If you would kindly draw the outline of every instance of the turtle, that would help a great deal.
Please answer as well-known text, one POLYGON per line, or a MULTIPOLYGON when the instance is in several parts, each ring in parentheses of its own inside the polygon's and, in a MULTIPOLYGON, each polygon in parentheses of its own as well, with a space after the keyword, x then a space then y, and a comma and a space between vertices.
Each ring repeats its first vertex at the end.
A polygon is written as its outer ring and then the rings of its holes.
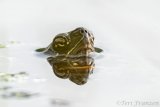
POLYGON ((52 67, 53 71, 56 76, 60 78, 65 79, 70 78, 68 79, 78 85, 82 85, 86 83, 88 79, 89 75, 93 73, 93 70, 95 66, 94 61, 94 57, 93 59, 90 55, 91 52, 95 52, 99 53, 103 51, 102 49, 95 47, 94 46, 94 37, 92 33, 90 31, 83 27, 79 27, 67 33, 61 33, 55 36, 55 37, 51 43, 45 48, 40 48, 35 50, 38 52, 42 52, 51 56, 47 58, 47 59, 49 63, 52 67))
POLYGON ((90 31, 83 27, 79 27, 69 32, 65 33, 61 33, 55 36, 55 37, 51 43, 45 48, 40 48, 35 50, 38 52, 45 52, 43 53, 48 54, 52 56, 59 55, 69 56, 70 55, 86 55, 88 56, 90 52, 95 52, 99 53, 103 51, 102 49, 95 47, 94 46, 94 37, 92 33, 90 31))

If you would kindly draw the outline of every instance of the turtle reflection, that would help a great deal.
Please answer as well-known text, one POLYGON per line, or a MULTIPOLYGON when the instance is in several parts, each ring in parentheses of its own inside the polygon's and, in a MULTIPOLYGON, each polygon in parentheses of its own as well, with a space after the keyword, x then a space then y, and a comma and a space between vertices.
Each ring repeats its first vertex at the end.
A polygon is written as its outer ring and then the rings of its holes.
POLYGON ((67 56, 69 57, 63 56, 57 56, 53 57, 50 57, 47 59, 48 61, 52 67, 54 72, 57 77, 65 79, 70 78, 68 79, 75 83, 79 85, 82 85, 86 83, 90 74, 93 72, 94 67, 95 63, 94 65, 94 59, 92 57, 88 56, 67 56))

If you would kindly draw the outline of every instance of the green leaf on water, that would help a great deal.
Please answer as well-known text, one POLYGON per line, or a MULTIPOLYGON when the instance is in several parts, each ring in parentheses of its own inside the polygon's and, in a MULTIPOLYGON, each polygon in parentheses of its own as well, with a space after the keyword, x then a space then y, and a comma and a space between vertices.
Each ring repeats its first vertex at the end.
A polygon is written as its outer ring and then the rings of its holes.
POLYGON ((6 48, 6 46, 2 44, 0 44, 0 48, 6 48))
POLYGON ((2 98, 6 99, 11 98, 22 99, 31 98, 31 97, 39 95, 39 93, 32 93, 21 91, 17 91, 15 92, 6 92, 1 95, 2 98))
POLYGON ((2 86, 4 87, 0 87, 0 91, 5 91, 11 89, 11 87, 9 86, 2 86))
POLYGON ((19 44, 21 42, 19 41, 10 41, 10 44, 19 44))
POLYGON ((0 72, 0 82, 9 82, 21 80, 25 80, 28 76, 29 75, 25 72, 13 73, 8 73, 0 72))

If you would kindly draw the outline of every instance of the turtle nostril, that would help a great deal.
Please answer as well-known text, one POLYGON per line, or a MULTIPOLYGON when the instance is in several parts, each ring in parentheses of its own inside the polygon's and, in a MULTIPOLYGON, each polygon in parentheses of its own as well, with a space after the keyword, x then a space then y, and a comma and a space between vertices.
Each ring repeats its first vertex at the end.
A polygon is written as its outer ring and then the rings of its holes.
POLYGON ((92 34, 88 33, 89 37, 91 37, 91 35, 92 34))
POLYGON ((84 33, 84 30, 82 29, 79 31, 82 33, 84 33))

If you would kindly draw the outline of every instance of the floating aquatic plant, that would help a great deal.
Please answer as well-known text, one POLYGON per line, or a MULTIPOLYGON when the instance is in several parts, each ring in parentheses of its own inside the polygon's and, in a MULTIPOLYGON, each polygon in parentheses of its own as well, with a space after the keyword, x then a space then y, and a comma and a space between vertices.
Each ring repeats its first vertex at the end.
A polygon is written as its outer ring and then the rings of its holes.
POLYGON ((0 44, 0 48, 6 48, 6 45, 2 44, 0 44))
POLYGON ((30 98, 34 96, 37 96, 39 94, 37 93, 32 93, 21 91, 17 91, 13 92, 7 92, 1 95, 1 97, 6 99, 11 98, 23 99, 30 98))
POLYGON ((10 73, 0 72, 0 81, 6 82, 19 80, 24 79, 29 75, 25 72, 14 73, 10 73))

